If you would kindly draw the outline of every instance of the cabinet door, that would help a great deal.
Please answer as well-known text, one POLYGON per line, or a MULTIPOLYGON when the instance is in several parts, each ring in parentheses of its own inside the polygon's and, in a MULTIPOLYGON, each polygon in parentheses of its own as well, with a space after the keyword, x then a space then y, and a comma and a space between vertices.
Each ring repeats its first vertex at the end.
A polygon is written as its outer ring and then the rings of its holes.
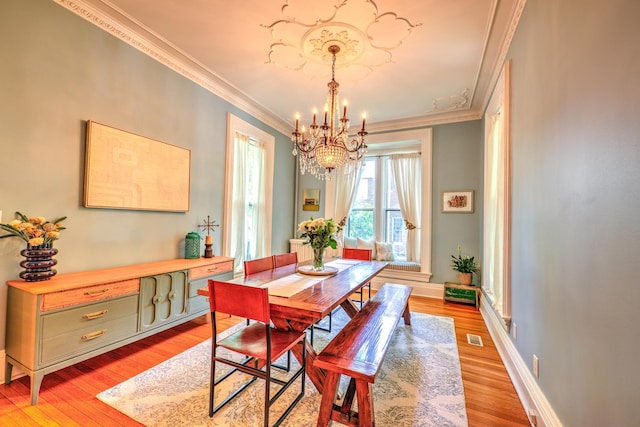
POLYGON ((140 318, 141 322, 140 327, 141 331, 147 329, 160 326, 173 321, 178 318, 187 314, 187 270, 168 273, 145 277, 141 278, 140 289, 140 318))
POLYGON ((208 280, 211 279, 225 281, 233 279, 233 271, 226 271, 226 272, 215 275, 194 280, 190 280, 189 287, 189 307, 188 309, 190 314, 199 313, 203 314, 209 312, 210 308, 208 299, 197 294, 197 290, 200 288, 206 288, 208 285, 208 280))

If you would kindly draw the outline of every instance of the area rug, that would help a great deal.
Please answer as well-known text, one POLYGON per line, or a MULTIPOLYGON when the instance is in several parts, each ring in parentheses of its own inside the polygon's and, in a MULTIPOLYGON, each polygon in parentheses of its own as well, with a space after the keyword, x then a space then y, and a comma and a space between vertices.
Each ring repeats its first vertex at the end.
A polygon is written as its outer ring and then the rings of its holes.
MULTIPOLYGON (((406 327, 401 319, 374 387, 374 406, 376 426, 408 426, 467 426, 465 403, 453 319, 412 312, 412 325, 406 327)), ((255 382, 231 403, 212 418, 208 417, 208 403, 210 339, 98 395, 99 399, 146 426, 238 426, 245 427, 262 425, 264 383, 260 380, 255 382)), ((283 422, 283 426, 294 427, 315 426, 321 397, 311 382, 307 379, 305 396, 283 422)), ((347 320, 347 316, 340 310, 333 314, 332 333, 316 329, 314 333, 314 348, 322 349, 347 320)), ((293 385, 271 409, 270 422, 273 423, 299 390, 299 385, 293 385)), ((244 374, 236 373, 223 382, 229 391, 244 381, 244 374)), ((216 397, 224 394, 224 390, 216 387, 216 397)), ((345 379, 341 384, 341 395, 347 384, 345 379)), ((294 357, 293 368, 298 367, 294 357)))

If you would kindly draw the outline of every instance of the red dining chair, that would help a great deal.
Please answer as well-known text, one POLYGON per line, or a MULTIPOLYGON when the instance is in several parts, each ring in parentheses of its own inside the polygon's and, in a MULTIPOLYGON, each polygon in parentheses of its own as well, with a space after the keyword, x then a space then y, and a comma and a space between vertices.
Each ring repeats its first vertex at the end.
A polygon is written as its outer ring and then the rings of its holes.
MULTIPOLYGON (((275 260, 274 256, 265 257, 251 260, 244 261, 244 274, 246 278, 248 275, 274 269, 275 264, 275 260)), ((288 351, 287 356, 286 365, 272 365, 275 367, 289 372, 291 365, 291 355, 288 351)), ((251 319, 247 318, 246 324, 249 325, 250 324, 250 320, 251 319)), ((296 254, 296 260, 297 258, 297 252, 296 254)))
POLYGON ((264 271, 273 269, 274 265, 273 256, 268 256, 270 257, 266 257, 250 260, 244 261, 244 269, 245 277, 248 275, 253 274, 264 271))
MULTIPOLYGON (((342 258, 347 259, 364 260, 371 261, 372 255, 372 249, 347 248, 343 248, 342 258)), ((369 282, 359 290, 355 292, 360 295, 359 301, 361 310, 363 305, 363 291, 364 287, 368 287, 368 299, 372 298, 371 297, 371 283, 369 282)))
POLYGON ((230 402, 258 378, 265 380, 264 399, 264 427, 269 426, 269 416, 270 408, 274 402, 301 376, 301 391, 274 424, 275 427, 282 422, 304 395, 305 389, 305 370, 306 364, 305 343, 306 333, 277 329, 271 326, 268 290, 266 288, 209 280, 208 282, 210 307, 212 323, 212 343, 209 406, 209 416, 211 417, 230 402), (302 348, 301 367, 285 380, 271 377, 272 362, 299 344, 302 348), (248 318, 256 321, 225 338, 218 337, 216 318, 217 312, 248 318), (214 405, 216 386, 238 370, 252 377, 218 404, 214 405), (217 363, 223 363, 232 367, 233 369, 216 379, 215 367, 217 363), (233 361, 231 354, 246 356, 242 362, 233 361), (281 386, 272 397, 271 388, 272 383, 281 386), (228 350, 225 355, 221 349, 228 350))
POLYGON ((298 255, 296 251, 292 253, 285 253, 281 254, 273 255, 273 259, 274 269, 279 267, 298 263, 298 255))

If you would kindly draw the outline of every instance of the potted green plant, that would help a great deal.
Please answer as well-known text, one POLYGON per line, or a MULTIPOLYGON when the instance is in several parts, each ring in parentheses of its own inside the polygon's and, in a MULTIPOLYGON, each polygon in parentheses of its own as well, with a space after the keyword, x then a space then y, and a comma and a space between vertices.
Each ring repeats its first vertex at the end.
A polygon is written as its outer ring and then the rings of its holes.
POLYGON ((472 280, 472 274, 478 271, 478 267, 474 256, 463 255, 461 252, 461 248, 462 247, 458 246, 458 256, 451 255, 452 261, 451 265, 453 270, 458 272, 459 280, 460 284, 465 285, 470 285, 472 280))

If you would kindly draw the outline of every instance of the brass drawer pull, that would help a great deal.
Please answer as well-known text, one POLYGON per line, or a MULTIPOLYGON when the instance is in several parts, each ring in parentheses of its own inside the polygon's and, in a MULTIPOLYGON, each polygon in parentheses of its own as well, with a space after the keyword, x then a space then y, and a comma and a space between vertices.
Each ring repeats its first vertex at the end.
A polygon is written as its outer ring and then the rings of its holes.
POLYGON ((212 267, 208 269, 209 272, 213 272, 217 271, 218 267, 216 266, 212 267))
POLYGON ((89 341, 99 337, 103 335, 107 332, 107 329, 103 329, 103 330, 98 331, 87 334, 82 336, 81 339, 84 341, 89 341))
POLYGON ((106 309, 104 310, 103 310, 91 313, 84 314, 82 317, 82 319, 91 320, 101 317, 107 313, 109 311, 106 309))
POLYGON ((89 291, 85 292, 85 295, 88 296, 94 296, 102 294, 109 291, 109 288, 104 288, 104 289, 96 291, 89 291))

